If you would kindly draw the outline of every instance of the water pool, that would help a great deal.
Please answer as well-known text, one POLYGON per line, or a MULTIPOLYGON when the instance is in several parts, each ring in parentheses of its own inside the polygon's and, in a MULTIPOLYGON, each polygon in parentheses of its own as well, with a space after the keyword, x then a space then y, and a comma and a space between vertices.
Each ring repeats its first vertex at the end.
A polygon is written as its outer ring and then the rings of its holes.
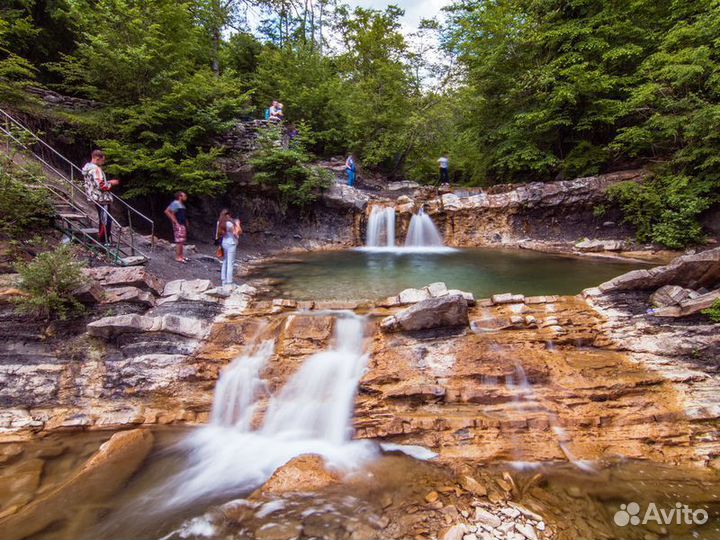
POLYGON ((421 287, 433 282, 443 281, 450 288, 473 292, 478 299, 497 293, 508 292, 528 295, 575 294, 631 270, 648 266, 640 263, 594 258, 581 258, 552 255, 522 250, 498 249, 468 249, 425 251, 379 250, 360 250, 315 252, 299 255, 292 261, 279 261, 257 269, 257 276, 273 278, 282 296, 302 300, 355 300, 376 299, 388 296, 410 287, 421 287))

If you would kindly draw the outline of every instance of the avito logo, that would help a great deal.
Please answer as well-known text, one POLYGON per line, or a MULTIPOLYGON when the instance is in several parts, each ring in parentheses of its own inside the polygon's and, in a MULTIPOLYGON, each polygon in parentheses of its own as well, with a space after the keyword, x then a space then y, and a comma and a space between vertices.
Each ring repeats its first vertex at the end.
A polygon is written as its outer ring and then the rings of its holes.
POLYGON ((682 524, 693 525, 701 525, 707 522, 709 518, 707 511, 703 509, 693 509, 679 502, 675 503, 674 507, 669 509, 663 508, 659 508, 655 503, 651 502, 647 507, 641 518, 641 508, 639 504, 634 502, 620 505, 620 510, 615 513, 614 517, 614 521, 618 526, 637 525, 653 522, 660 525, 682 524))

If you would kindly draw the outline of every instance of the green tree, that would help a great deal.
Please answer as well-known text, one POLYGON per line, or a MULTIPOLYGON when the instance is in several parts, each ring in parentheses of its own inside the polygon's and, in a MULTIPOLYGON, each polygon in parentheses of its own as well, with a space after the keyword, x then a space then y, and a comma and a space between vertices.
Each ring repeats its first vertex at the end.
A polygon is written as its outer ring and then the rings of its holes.
POLYGON ((318 199, 322 190, 328 188, 332 182, 332 174, 325 170, 311 165, 312 157, 307 150, 303 138, 310 135, 309 130, 301 126, 300 133, 297 138, 287 144, 283 144, 282 127, 272 126, 260 132, 259 137, 259 148, 249 162, 255 171, 255 179, 258 183, 270 186, 276 193, 280 207, 283 212, 290 206, 295 206, 305 210, 310 203, 318 199))
POLYGON ((194 195, 206 195, 216 193, 227 183, 227 178, 216 166, 216 161, 224 150, 213 141, 234 126, 247 103, 247 96, 238 93, 235 79, 215 75, 208 67, 182 80, 175 82, 162 97, 145 99, 135 106, 114 110, 108 124, 116 127, 113 137, 98 142, 106 152, 111 163, 107 171, 131 182, 128 196, 132 197, 154 192, 167 193, 182 190, 194 195))

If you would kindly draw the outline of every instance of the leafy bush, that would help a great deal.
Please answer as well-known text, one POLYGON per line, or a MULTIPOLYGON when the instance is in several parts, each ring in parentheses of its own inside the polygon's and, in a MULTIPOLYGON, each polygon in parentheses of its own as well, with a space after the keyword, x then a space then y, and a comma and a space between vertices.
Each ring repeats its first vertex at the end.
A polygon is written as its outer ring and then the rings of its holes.
POLYGON ((655 242, 676 250, 687 245, 703 241, 703 232, 698 220, 699 215, 711 205, 710 199, 696 189, 698 185, 686 177, 664 175, 643 183, 625 182, 614 185, 608 191, 608 197, 619 204, 623 211, 625 221, 636 227, 638 240, 642 242, 655 242))
POLYGON ((720 300, 716 300, 713 305, 709 308, 702 311, 702 313, 710 318, 712 322, 716 323, 720 323, 720 300))
POLYGON ((331 172, 309 165, 313 157, 306 150, 301 135, 290 144, 283 144, 281 126, 272 126, 259 133, 259 148, 250 161, 255 171, 255 180, 259 183, 274 187, 277 191, 279 201, 283 212, 291 205, 303 208, 319 198, 321 190, 329 187, 334 179, 331 172))
POLYGON ((20 310, 45 318, 51 318, 56 317, 64 320, 69 316, 80 314, 85 307, 71 294, 87 281, 82 272, 83 264, 76 261, 74 249, 68 245, 61 245, 52 251, 44 252, 28 263, 17 263, 16 268, 21 277, 20 288, 29 294, 17 300, 20 310))
POLYGON ((30 188, 34 184, 39 184, 42 180, 39 176, 18 168, 8 159, 0 159, 0 231, 12 238, 25 238, 43 228, 49 226, 49 219, 55 214, 46 190, 30 188))

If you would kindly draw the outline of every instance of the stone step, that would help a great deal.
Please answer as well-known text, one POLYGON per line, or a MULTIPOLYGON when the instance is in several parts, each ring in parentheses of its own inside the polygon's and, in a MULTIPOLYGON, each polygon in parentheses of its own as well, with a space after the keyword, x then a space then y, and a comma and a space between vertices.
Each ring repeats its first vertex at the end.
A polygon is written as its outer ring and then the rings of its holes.
POLYGON ((87 217, 86 215, 77 213, 62 213, 62 212, 58 214, 60 218, 67 220, 73 220, 86 219, 87 217))

